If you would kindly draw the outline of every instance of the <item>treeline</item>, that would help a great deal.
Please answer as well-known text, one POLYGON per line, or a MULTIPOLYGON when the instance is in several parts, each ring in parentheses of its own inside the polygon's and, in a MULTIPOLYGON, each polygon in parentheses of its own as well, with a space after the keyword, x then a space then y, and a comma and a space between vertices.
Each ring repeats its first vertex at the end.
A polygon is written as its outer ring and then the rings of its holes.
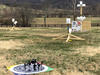
MULTIPOLYGON (((39 10, 44 11, 41 13, 42 12, 37 12, 36 14, 38 18, 38 16, 41 17, 41 15, 45 14, 45 13, 49 14, 47 16, 51 14, 52 17, 52 14, 55 18, 54 14, 57 15, 61 15, 63 16, 61 17, 65 17, 62 15, 66 15, 66 14, 69 15, 74 15, 72 14, 74 9, 75 9, 75 12, 79 14, 79 8, 77 8, 77 4, 78 4, 80 0, 0 0, 0 3, 3 4, 13 7, 17 7, 24 6, 22 5, 26 3, 29 4, 29 7, 36 10, 36 11, 39 10), (53 10, 53 14, 52 12, 53 10), (66 12, 67 10, 67 13, 66 12)), ((83 2, 87 5, 84 9, 84 15, 85 15, 100 16, 100 0, 83 0, 83 2)), ((77 17, 77 14, 76 15, 77 17)))
MULTIPOLYGON (((46 18, 51 17, 73 17, 74 20, 77 16, 81 16, 79 14, 80 12, 78 7, 77 9, 77 2, 78 4, 79 0, 0 0, 0 3, 3 4, 7 5, 7 7, 5 6, 1 7, 0 10, 0 24, 3 25, 8 24, 8 25, 10 24, 11 26, 11 18, 16 18, 18 21, 18 26, 26 27, 27 26, 31 26, 31 23, 35 20, 33 19, 38 17, 39 19, 40 17, 44 18, 44 23, 46 19, 46 18)), ((83 13, 85 16, 100 16, 100 0, 82 0, 88 5, 82 10, 84 10, 83 13)))
POLYGON ((17 7, 10 7, 3 5, 1 5, 1 9, 0 10, 1 10, 0 15, 0 22, 1 26, 8 25, 6 26, 11 26, 12 24, 12 18, 15 18, 18 22, 17 26, 26 27, 30 27, 31 25, 31 23, 34 17, 33 15, 33 11, 29 6, 28 8, 28 4, 24 3, 26 4, 21 5, 23 6, 17 7))

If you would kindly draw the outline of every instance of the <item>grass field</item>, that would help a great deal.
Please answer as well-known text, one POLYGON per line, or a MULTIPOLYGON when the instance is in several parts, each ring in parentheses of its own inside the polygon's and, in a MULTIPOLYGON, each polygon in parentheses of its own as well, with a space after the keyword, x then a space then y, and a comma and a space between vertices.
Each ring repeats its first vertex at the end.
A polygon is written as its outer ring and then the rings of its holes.
MULTIPOLYGON (((47 24, 66 24, 66 18, 47 18, 46 21, 47 24)), ((88 17, 87 16, 86 21, 91 21, 91 23, 100 23, 100 17, 88 17)), ((31 23, 34 24, 44 24, 44 18, 35 18, 33 22, 31 23)))
POLYGON ((100 28, 92 28, 92 30, 88 32, 84 32, 80 33, 81 32, 75 33, 72 34, 82 37, 86 39, 85 41, 79 41, 73 40, 70 42, 66 43, 65 40, 52 40, 52 38, 60 36, 64 34, 66 35, 67 34, 67 30, 64 28, 20 28, 13 31, 10 31, 6 28, 0 28, 0 75, 14 75, 6 69, 9 66, 23 63, 34 58, 35 58, 40 61, 44 61, 44 65, 45 64, 55 69, 51 72, 38 74, 39 75, 100 75, 100 28))

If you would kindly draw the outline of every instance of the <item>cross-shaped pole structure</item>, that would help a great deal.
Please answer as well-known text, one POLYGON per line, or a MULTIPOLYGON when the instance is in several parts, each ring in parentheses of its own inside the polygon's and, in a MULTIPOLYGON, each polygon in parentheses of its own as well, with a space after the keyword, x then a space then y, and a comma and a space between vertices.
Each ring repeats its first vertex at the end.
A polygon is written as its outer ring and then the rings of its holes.
POLYGON ((80 4, 77 4, 77 7, 80 7, 80 16, 84 15, 83 14, 83 7, 87 6, 85 5, 87 4, 83 4, 83 1, 80 1, 80 4))

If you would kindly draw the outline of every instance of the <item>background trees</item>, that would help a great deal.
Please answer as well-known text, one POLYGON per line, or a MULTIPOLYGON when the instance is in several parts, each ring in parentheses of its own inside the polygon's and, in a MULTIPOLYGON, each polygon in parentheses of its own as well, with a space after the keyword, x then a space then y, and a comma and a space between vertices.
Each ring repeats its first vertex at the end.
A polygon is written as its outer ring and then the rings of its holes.
POLYGON ((71 3, 70 7, 71 6, 72 6, 73 16, 74 21, 76 18, 76 12, 77 4, 77 0, 71 0, 70 4, 71 3))
MULTIPOLYGON (((79 0, 12 0, 14 1, 10 0, 0 0, 1 5, 2 4, 5 4, 6 6, 5 8, 5 5, 3 9, 1 9, 2 7, 0 6, 0 25, 1 23, 11 25, 11 18, 16 18, 18 21, 18 25, 16 26, 22 26, 24 27, 29 26, 27 27, 31 26, 31 23, 34 18, 34 17, 38 17, 38 18, 42 17, 43 18, 44 16, 44 24, 46 27, 46 18, 49 17, 71 17, 73 16, 74 21, 77 15, 78 17, 79 9, 77 7, 77 2, 78 4, 79 0)), ((84 3, 88 4, 87 5, 84 9, 84 11, 83 11, 86 16, 100 16, 100 0, 84 0, 84 3)))
POLYGON ((17 16, 17 20, 18 18, 19 24, 23 27, 30 27, 31 26, 31 22, 33 18, 32 10, 29 3, 25 3, 18 8, 17 9, 16 11, 18 11, 17 16))
POLYGON ((31 21, 33 20, 33 15, 32 11, 33 13, 31 6, 31 4, 29 3, 25 3, 21 4, 17 5, 19 6, 14 5, 14 7, 5 6, 5 8, 1 10, 2 12, 1 16, 2 16, 0 19, 0 23, 2 23, 4 25, 10 25, 11 27, 12 24, 11 19, 14 18, 18 21, 18 22, 17 26, 28 27, 32 26, 31 25, 31 21))

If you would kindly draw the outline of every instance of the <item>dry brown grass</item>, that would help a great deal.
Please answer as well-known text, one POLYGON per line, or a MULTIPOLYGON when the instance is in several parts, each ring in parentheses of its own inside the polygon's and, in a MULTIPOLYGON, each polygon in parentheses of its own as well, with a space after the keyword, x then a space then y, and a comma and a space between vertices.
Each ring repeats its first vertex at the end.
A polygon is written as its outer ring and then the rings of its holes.
POLYGON ((82 54, 82 55, 89 56, 93 56, 97 54, 98 53, 100 53, 100 47, 96 47, 89 46, 85 47, 79 48, 78 49, 77 48, 78 52, 82 54))
POLYGON ((69 71, 71 72, 68 71, 64 71, 63 73, 60 73, 58 70, 54 70, 54 71, 47 73, 42 73, 38 75, 95 75, 95 74, 88 72, 84 71, 86 72, 73 71, 69 71))
POLYGON ((8 49, 6 50, 11 49, 19 49, 25 45, 18 40, 10 40, 8 41, 0 41, 0 49, 8 49))
POLYGON ((2 52, 6 54, 4 54, 0 54, 0 75, 14 75, 12 73, 7 70, 7 66, 8 67, 15 64, 14 63, 14 62, 10 60, 10 61, 6 59, 10 57, 12 57, 10 56, 12 55, 7 52, 10 48, 10 50, 13 49, 21 49, 24 45, 24 44, 20 42, 22 41, 16 40, 9 40, 7 41, 0 41, 0 52, 2 53, 2 52))
MULTIPOLYGON (((50 37, 56 37, 62 35, 61 33, 58 34, 54 33, 50 33, 46 34, 42 33, 41 34, 37 34, 38 36, 50 37)), ((36 34, 32 34, 32 35, 36 35, 36 34)))
POLYGON ((83 72, 73 71, 71 72, 67 72, 66 75, 94 75, 94 74, 87 72, 83 72))
POLYGON ((10 57, 12 55, 9 55, 9 54, 5 52, 5 56, 4 54, 2 55, 0 55, 0 75, 7 75, 5 74, 10 75, 14 75, 12 73, 7 70, 7 66, 8 67, 14 64, 13 61, 10 61, 6 59, 6 57, 10 57))
MULTIPOLYGON (((47 24, 66 24, 66 18, 47 18, 47 24)), ((87 16, 86 21, 92 21, 92 23, 99 23, 100 21, 100 17, 88 17, 87 16)), ((44 24, 44 18, 35 18, 33 22, 31 23, 34 24, 44 24)))

